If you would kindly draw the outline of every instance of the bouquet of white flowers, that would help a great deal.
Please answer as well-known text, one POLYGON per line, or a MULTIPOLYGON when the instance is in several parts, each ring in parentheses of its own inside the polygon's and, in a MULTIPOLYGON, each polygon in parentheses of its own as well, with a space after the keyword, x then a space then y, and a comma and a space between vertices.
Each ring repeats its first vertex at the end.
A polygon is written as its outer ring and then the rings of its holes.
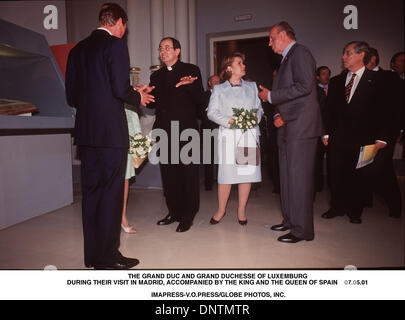
POLYGON ((233 112, 233 117, 232 117, 234 121, 230 126, 231 129, 241 129, 243 133, 244 132, 254 127, 258 124, 257 119, 257 113, 258 109, 246 110, 243 108, 232 108, 233 112))
POLYGON ((138 133, 134 136, 130 136, 130 146, 129 153, 132 154, 132 164, 133 164, 135 168, 139 168, 142 163, 146 158, 151 150, 154 143, 154 141, 148 136, 146 136, 141 133, 138 133))

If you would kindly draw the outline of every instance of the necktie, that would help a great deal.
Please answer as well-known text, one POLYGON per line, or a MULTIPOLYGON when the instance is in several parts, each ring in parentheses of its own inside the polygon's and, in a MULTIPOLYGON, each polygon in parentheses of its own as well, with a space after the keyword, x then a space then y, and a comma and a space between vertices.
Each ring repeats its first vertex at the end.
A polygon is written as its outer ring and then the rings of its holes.
POLYGON ((346 87, 345 94, 347 104, 349 101, 350 96, 352 87, 354 82, 354 79, 356 75, 357 74, 353 73, 351 78, 349 82, 346 87))
POLYGON ((325 86, 326 87, 323 87, 325 95, 327 96, 328 90, 329 89, 325 86))

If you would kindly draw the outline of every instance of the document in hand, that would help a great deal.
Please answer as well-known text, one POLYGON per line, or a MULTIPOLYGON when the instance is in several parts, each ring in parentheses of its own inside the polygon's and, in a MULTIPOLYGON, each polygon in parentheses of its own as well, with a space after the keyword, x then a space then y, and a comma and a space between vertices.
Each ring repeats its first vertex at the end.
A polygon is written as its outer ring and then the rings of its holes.
POLYGON ((356 168, 357 169, 364 167, 373 162, 376 155, 376 152, 374 152, 374 148, 375 144, 371 144, 373 145, 368 145, 360 147, 360 151, 358 161, 356 168))

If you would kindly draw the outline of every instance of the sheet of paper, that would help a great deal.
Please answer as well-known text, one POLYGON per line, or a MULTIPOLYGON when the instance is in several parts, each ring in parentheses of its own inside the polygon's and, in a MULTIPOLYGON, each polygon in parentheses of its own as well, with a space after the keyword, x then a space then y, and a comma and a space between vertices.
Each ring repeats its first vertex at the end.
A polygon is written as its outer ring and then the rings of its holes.
POLYGON ((375 144, 373 144, 371 145, 362 146, 360 149, 360 151, 358 161, 356 168, 357 169, 364 167, 373 162, 376 154, 374 151, 374 148, 375 144))

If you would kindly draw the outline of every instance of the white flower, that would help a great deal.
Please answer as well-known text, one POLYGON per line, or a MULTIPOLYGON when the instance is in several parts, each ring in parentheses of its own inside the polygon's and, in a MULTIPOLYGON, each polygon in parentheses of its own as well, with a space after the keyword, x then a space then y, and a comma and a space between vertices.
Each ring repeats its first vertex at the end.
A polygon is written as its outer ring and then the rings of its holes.
POLYGON ((250 126, 251 126, 251 122, 247 121, 247 125, 250 126))
POLYGON ((242 128, 242 124, 237 125, 240 127, 238 128, 242 128))
POLYGON ((247 114, 243 111, 241 115, 244 116, 247 114))
POLYGON ((255 122, 257 121, 253 120, 251 121, 253 125, 257 123, 255 122))

